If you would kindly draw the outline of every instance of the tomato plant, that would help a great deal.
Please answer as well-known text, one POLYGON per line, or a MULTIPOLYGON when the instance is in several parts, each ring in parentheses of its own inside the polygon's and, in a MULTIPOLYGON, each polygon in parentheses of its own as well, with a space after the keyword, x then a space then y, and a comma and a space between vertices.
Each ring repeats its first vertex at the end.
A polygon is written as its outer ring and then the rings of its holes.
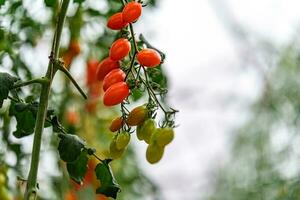
MULTIPOLYGON (((62 172, 63 176, 68 176, 72 181, 60 185, 64 192, 56 191, 57 199, 78 199, 82 188, 90 186, 97 192, 92 199, 99 199, 116 198, 120 191, 120 186, 115 179, 111 165, 113 169, 128 151, 133 149, 129 143, 133 134, 137 134, 138 139, 145 141, 148 145, 145 158, 151 163, 156 163, 162 158, 165 146, 173 140, 174 134, 176 110, 168 106, 164 100, 167 90, 167 84, 162 65, 165 56, 162 52, 154 47, 141 35, 137 38, 132 24, 142 16, 142 2, 131 1, 109 2, 110 8, 108 14, 103 11, 98 11, 91 5, 83 0, 73 1, 78 5, 73 7, 72 15, 65 16, 71 4, 71 0, 62 0, 60 4, 56 1, 45 0, 45 5, 51 13, 49 21, 45 24, 34 21, 29 15, 21 0, 4 1, 6 5, 3 12, 9 12, 12 18, 12 22, 20 20, 19 15, 24 17, 23 21, 29 21, 32 26, 20 23, 25 27, 18 27, 18 23, 13 25, 23 33, 22 37, 8 27, 0 31, 0 50, 6 53, 0 55, 1 62, 6 55, 13 62, 10 73, 0 72, 0 106, 3 110, 0 115, 3 120, 3 138, 8 150, 14 152, 17 158, 17 166, 21 168, 21 161, 30 160, 29 173, 26 178, 20 178, 19 182, 26 186, 24 194, 22 188, 17 188, 10 192, 7 180, 7 172, 0 167, 0 199, 11 199, 12 193, 18 198, 24 196, 25 200, 34 200, 44 195, 38 192, 39 187, 44 187, 38 181, 38 171, 43 145, 42 141, 44 129, 51 127, 53 132, 50 139, 52 147, 58 150, 57 156, 62 161, 57 163, 62 172), (25 46, 29 44, 35 47, 39 39, 50 33, 53 33, 46 72, 42 77, 34 78, 36 74, 31 72, 19 55, 20 43, 24 42, 25 46), (107 20, 107 27, 118 31, 106 32, 94 39, 80 35, 86 27, 90 27, 89 20, 93 20, 95 15, 107 20), (22 150, 22 145, 10 140, 11 136, 20 139, 31 135, 33 138, 31 160, 22 150), (71 74, 78 71, 73 67, 79 57, 79 61, 85 60, 86 68, 79 64, 86 71, 86 75, 80 74, 76 78, 71 74), (141 106, 129 109, 137 100, 146 102, 141 106), (85 86, 76 80, 85 77, 85 86), (55 77, 58 73, 62 73, 61 80, 55 77), (67 36, 63 37, 63 29, 67 29, 67 36), (164 134, 160 134, 161 130, 169 130, 164 134), (12 133, 10 126, 16 126, 12 133), (62 42, 67 38, 69 43, 62 42), (16 123, 11 122, 12 117, 16 123), (112 121, 115 116, 120 116, 112 121), (102 113, 111 113, 106 115, 102 113)), ((125 165, 121 164, 119 177, 124 177, 126 170, 125 165)), ((134 171, 138 171, 139 167, 135 166, 134 171)), ((3 168, 11 166, 5 163, 3 168)), ((132 157, 131 162, 137 162, 132 157)), ((136 180, 130 179, 132 184, 136 180)), ((143 185, 150 185, 144 181, 143 185)), ((13 169, 17 175, 18 170, 13 169)))

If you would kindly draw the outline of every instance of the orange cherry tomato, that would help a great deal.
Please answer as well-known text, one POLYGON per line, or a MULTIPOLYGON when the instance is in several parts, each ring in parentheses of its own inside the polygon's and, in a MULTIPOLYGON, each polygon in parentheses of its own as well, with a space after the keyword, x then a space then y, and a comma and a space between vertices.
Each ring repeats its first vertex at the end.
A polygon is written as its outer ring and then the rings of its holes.
POLYGON ((125 80, 126 74, 120 69, 115 69, 113 70, 106 75, 103 81, 103 90, 105 91, 112 85, 118 82, 123 82, 125 80))
POLYGON ((69 124, 74 125, 78 124, 79 122, 79 117, 76 111, 68 111, 66 114, 66 119, 69 124))
POLYGON ((118 61, 122 59, 127 56, 131 49, 131 45, 129 41, 128 40, 124 38, 119 38, 121 39, 116 40, 112 45, 110 49, 109 55, 112 60, 117 61, 118 61))
POLYGON ((66 51, 63 56, 64 65, 66 69, 69 69, 74 57, 73 53, 70 51, 66 51))
POLYGON ((97 73, 97 67, 99 63, 99 61, 95 59, 92 59, 87 62, 87 70, 86 81, 88 82, 86 82, 88 86, 93 84, 93 83, 97 82, 97 78, 96 73, 97 75, 96 71, 97 73))
POLYGON ((128 3, 124 8, 122 12, 123 14, 123 21, 126 23, 131 23, 135 21, 141 16, 142 12, 142 5, 140 3, 132 1, 133 2, 128 3))
POLYGON ((120 66, 119 62, 115 61, 114 61, 108 57, 101 61, 101 62, 98 66, 97 75, 97 79, 100 81, 102 81, 107 74, 112 70, 115 69, 120 68, 120 66))
POLYGON ((111 132, 115 132, 121 129, 123 124, 123 119, 122 117, 118 117, 114 119, 114 121, 113 119, 109 128, 111 132))
POLYGON ((73 191, 68 191, 65 195, 64 200, 77 200, 77 197, 75 192, 73 191))
POLYGON ((159 53, 156 50, 152 49, 142 49, 137 55, 137 59, 140 64, 146 67, 151 67, 149 68, 155 67, 161 63, 161 57, 159 53))
POLYGON ((117 12, 119 13, 116 13, 109 18, 107 23, 107 27, 113 30, 119 30, 127 26, 129 24, 123 21, 123 19, 122 14, 123 16, 122 12, 117 12))
POLYGON ((128 97, 130 91, 128 85, 124 82, 118 82, 109 87, 104 94, 104 98, 103 101, 104 105, 108 106, 112 106, 116 105, 120 103, 128 97))
POLYGON ((72 54, 76 56, 76 55, 80 54, 81 50, 79 41, 77 40, 71 40, 69 47, 69 48, 72 53, 72 54))

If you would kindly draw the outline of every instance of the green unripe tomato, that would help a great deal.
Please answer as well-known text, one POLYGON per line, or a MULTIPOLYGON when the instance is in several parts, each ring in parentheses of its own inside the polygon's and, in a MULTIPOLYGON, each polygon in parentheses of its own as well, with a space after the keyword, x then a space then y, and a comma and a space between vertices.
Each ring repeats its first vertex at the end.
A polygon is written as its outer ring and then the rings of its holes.
POLYGON ((122 132, 118 134, 116 140, 116 148, 120 150, 125 149, 129 143, 130 141, 130 134, 127 132, 122 132))
POLYGON ((12 200, 11 194, 10 196, 8 189, 7 191, 7 188, 4 187, 0 187, 0 199, 3 200, 12 200))
POLYGON ((138 125, 137 130, 137 135, 138 139, 143 140, 147 143, 149 144, 150 142, 151 137, 154 132, 155 132, 156 128, 156 122, 152 119, 147 119, 141 126, 140 128, 138 125))
POLYGON ((148 145, 146 152, 146 157, 147 161, 151 164, 154 164, 160 161, 163 156, 164 152, 164 148, 160 146, 155 143, 148 145))
POLYGON ((6 178, 4 174, 0 173, 0 187, 3 187, 4 186, 6 182, 6 178))
POLYGON ((171 143, 174 138, 174 132, 172 128, 167 127, 165 128, 160 128, 156 129, 155 133, 153 135, 152 140, 158 145, 162 147, 164 147, 170 143, 171 143))
POLYGON ((122 150, 117 149, 116 144, 116 140, 114 139, 110 144, 110 157, 113 159, 117 159, 121 157, 125 150, 126 149, 120 149, 122 150))

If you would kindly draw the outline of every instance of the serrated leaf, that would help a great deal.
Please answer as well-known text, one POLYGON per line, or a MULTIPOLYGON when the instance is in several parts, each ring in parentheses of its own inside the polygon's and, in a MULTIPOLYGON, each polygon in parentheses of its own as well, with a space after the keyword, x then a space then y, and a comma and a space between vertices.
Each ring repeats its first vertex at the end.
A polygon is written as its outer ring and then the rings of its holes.
POLYGON ((87 151, 82 151, 78 159, 75 161, 71 163, 67 163, 67 170, 71 179, 73 179, 76 183, 81 184, 84 179, 86 173, 88 168, 88 160, 87 151))
POLYGON ((58 149, 60 157, 63 161, 68 162, 75 162, 79 157, 83 148, 84 148, 85 144, 85 143, 82 139, 75 135, 67 134, 61 134, 60 137, 61 139, 59 143, 58 149))
POLYGON ((3 103, 4 100, 8 98, 9 90, 11 90, 12 89, 15 82, 19 79, 7 73, 0 73, 0 108, 2 107, 3 103))
POLYGON ((98 180, 100 181, 101 185, 96 191, 97 194, 102 194, 108 197, 112 197, 112 198, 116 199, 118 191, 119 192, 120 192, 120 188, 116 181, 114 177, 111 169, 109 163, 112 160, 104 160, 103 162, 98 164, 95 169, 95 172, 98 180))
POLYGON ((11 116, 15 116, 17 123, 16 127, 16 131, 13 132, 13 135, 18 138, 24 137, 29 135, 33 133, 34 132, 35 122, 35 118, 34 114, 30 111, 26 105, 27 104, 21 103, 14 103, 12 102, 10 106, 9 115, 11 116))

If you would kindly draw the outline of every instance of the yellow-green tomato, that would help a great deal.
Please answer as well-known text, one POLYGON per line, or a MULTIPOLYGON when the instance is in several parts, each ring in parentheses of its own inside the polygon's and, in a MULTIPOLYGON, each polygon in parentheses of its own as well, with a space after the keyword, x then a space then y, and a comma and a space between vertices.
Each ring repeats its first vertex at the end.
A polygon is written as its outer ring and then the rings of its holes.
POLYGON ((117 135, 116 142, 116 148, 120 150, 124 149, 125 148, 126 148, 130 141, 130 135, 129 133, 124 131, 125 132, 122 132, 117 135))
POLYGON ((150 142, 151 137, 154 132, 155 132, 156 128, 156 122, 152 119, 147 119, 142 125, 139 130, 137 128, 137 137, 142 139, 143 140, 147 143, 149 144, 150 142))
POLYGON ((0 187, 0 199, 3 200, 12 200, 11 194, 10 196, 8 189, 7 191, 7 188, 4 187, 0 187))
POLYGON ((122 150, 117 149, 116 144, 116 140, 114 139, 110 144, 110 156, 112 159, 116 159, 121 157, 125 150, 126 149, 120 149, 122 150))
POLYGON ((170 143, 171 143, 174 138, 174 132, 172 128, 167 127, 165 128, 160 128, 156 129, 155 134, 154 132, 152 140, 159 145, 159 146, 164 147, 170 143))
POLYGON ((4 186, 6 182, 6 178, 4 174, 2 173, 0 173, 0 187, 3 187, 4 186))
POLYGON ((161 160, 161 159, 163 156, 164 152, 164 148, 160 146, 155 143, 148 145, 146 152, 146 158, 149 163, 154 164, 161 160))

